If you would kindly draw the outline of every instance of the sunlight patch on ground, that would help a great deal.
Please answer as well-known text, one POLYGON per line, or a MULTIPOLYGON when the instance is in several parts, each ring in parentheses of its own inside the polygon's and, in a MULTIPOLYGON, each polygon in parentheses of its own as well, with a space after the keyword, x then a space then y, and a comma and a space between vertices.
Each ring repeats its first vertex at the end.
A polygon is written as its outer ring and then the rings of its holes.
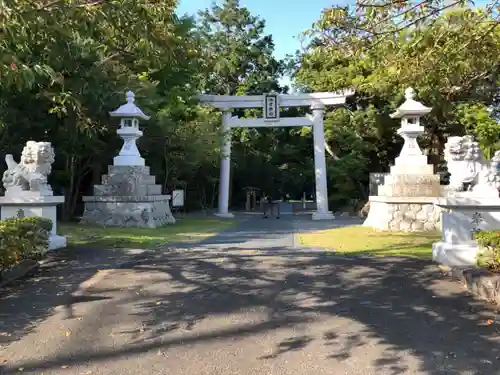
POLYGON ((360 255, 385 256, 394 256, 411 257, 423 259, 431 259, 432 255, 432 243, 437 241, 442 237, 439 232, 406 233, 402 232, 383 232, 377 231, 371 228, 359 226, 347 226, 349 227, 335 228, 298 234, 300 244, 307 247, 322 248, 333 251, 337 254, 360 255))

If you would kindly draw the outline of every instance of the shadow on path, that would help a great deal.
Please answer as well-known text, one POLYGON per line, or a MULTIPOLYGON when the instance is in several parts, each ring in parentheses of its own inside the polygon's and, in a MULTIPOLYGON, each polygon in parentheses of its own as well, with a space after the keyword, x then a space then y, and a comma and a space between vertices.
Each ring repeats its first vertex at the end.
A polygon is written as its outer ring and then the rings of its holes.
POLYGON ((87 297, 76 297, 72 296, 80 284, 89 279, 102 269, 113 268, 123 259, 131 259, 121 250, 105 250, 89 249, 81 247, 70 247, 66 249, 54 251, 33 276, 21 279, 0 290, 0 345, 5 345, 22 337, 33 330, 41 322, 53 313, 55 306, 63 305, 70 307, 73 303, 82 303, 87 297))
MULTIPOLYGON (((70 246, 70 247, 52 252, 44 263, 33 276, 21 279, 0 290, 0 349, 11 342, 18 340, 31 331, 41 322, 54 313, 54 309, 58 306, 65 306, 70 317, 72 305, 76 303, 83 303, 82 298, 73 296, 82 283, 93 278, 100 270, 113 269, 126 262, 137 258, 127 249, 105 249, 87 248, 80 246, 70 246)), ((206 238, 203 242, 211 243, 213 237, 215 242, 218 235, 206 238)), ((187 249, 198 244, 180 245, 187 249)), ((245 216, 238 219, 245 222, 245 216)))
MULTIPOLYGON (((364 374, 361 369, 372 369, 365 374, 488 375, 500 374, 500 331, 497 322, 500 318, 492 307, 471 298, 459 285, 440 276, 435 266, 423 261, 393 258, 350 258, 298 250, 284 246, 261 249, 234 246, 221 252, 153 251, 142 254, 141 258, 123 265, 115 276, 87 290, 85 298, 95 298, 99 307, 97 311, 87 311, 89 320, 81 322, 87 341, 72 336, 66 346, 79 349, 71 353, 64 350, 45 355, 43 359, 26 359, 15 366, 36 373, 54 370, 70 362, 72 366, 101 363, 111 364, 121 360, 142 361, 149 352, 162 351, 189 353, 195 345, 200 345, 200 367, 213 360, 211 353, 227 340, 238 340, 238 348, 244 352, 243 360, 265 363, 287 356, 288 372, 298 369, 303 359, 293 359, 302 352, 309 353, 313 361, 330 361, 329 373, 364 374), (102 332, 112 324, 124 334, 130 334, 121 325, 127 318, 141 323, 142 328, 121 345, 105 346, 102 332), (272 333, 275 338, 271 352, 264 353, 253 344, 267 337, 272 333), (358 365, 359 372, 347 372, 358 365), (136 293, 128 293, 132 284, 136 293), (100 319, 94 319, 98 311, 100 319)), ((160 364, 170 374, 186 374, 172 370, 175 361, 164 361, 160 364)), ((5 366, 4 374, 15 374, 17 369, 5 366)), ((229 356, 232 349, 224 344, 221 350, 229 356)), ((46 297, 54 305, 54 292, 46 297)), ((19 301, 12 303, 22 308, 19 301)), ((149 365, 156 360, 147 359, 149 365)))
MULTIPOLYGON (((245 255, 225 254, 222 262, 218 254, 196 256, 185 253, 153 254, 127 268, 140 279, 144 273, 162 273, 169 276, 171 286, 166 287, 164 279, 159 278, 155 293, 121 302, 134 307, 136 316, 148 330, 140 339, 119 349, 94 351, 83 346, 78 354, 67 357, 63 353, 45 361, 22 363, 25 370, 40 371, 58 367, 66 363, 84 363, 129 357, 153 350, 226 339, 232 337, 240 338, 274 330, 306 324, 311 325, 316 320, 333 318, 329 327, 310 330, 306 335, 292 336, 277 343, 274 352, 264 356, 249 352, 245 355, 268 359, 276 358, 286 352, 304 350, 316 340, 329 348, 329 357, 341 362, 349 360, 356 348, 363 347, 370 357, 370 366, 391 371, 383 373, 402 374, 417 370, 424 374, 478 374, 491 375, 498 372, 500 355, 497 324, 487 325, 487 319, 495 319, 494 312, 482 303, 473 300, 451 284, 438 278, 433 267, 424 262, 397 259, 381 260, 362 258, 353 259, 293 252, 288 256, 285 249, 277 257, 270 254, 245 255), (262 308, 268 318, 253 325, 250 320, 243 325, 196 334, 196 326, 207 319, 253 308, 262 308), (361 324, 355 331, 336 323, 341 317, 361 324), (168 333, 180 329, 192 331, 192 335, 170 338, 168 333), (418 359, 419 368, 408 368, 405 363, 409 356, 418 359), (372 350, 373 345, 384 346, 384 350, 372 350)), ((96 291, 99 295, 113 292, 104 288, 96 291)), ((99 340, 97 325, 94 339, 99 340)))

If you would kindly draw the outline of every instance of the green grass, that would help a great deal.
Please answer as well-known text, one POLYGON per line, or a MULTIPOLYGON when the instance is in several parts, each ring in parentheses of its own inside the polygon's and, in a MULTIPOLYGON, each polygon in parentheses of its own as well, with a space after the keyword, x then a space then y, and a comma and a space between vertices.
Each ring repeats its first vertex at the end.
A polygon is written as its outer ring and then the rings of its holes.
POLYGON ((375 229, 359 226, 349 226, 351 227, 336 228, 299 234, 300 243, 304 246, 311 247, 317 247, 334 250, 336 254, 347 255, 393 256, 426 259, 432 259, 432 243, 438 241, 442 235, 438 232, 407 233, 403 232, 384 232, 373 230, 375 229))
POLYGON ((178 220, 176 224, 154 229, 150 228, 136 228, 102 227, 93 225, 72 223, 62 223, 58 225, 58 232, 67 237, 68 245, 107 248, 139 248, 144 249, 171 243, 196 243, 219 232, 229 228, 235 225, 236 221, 232 220, 206 219, 196 219, 186 218, 178 220))

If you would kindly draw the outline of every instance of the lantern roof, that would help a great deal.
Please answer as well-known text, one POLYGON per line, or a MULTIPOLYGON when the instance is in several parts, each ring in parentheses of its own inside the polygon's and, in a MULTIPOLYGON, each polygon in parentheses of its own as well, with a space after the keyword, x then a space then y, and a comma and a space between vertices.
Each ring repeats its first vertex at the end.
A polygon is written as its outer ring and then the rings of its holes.
POLYGON ((150 117, 143 113, 141 109, 135 105, 135 94, 131 91, 126 92, 126 98, 127 102, 114 111, 110 112, 109 113, 111 117, 132 118, 139 118, 145 120, 151 119, 150 117))
POLYGON ((410 87, 405 90, 405 101, 402 105, 398 107, 396 111, 389 116, 392 118, 399 118, 411 116, 416 116, 420 117, 429 113, 433 109, 425 106, 420 102, 414 100, 415 94, 414 89, 410 87))

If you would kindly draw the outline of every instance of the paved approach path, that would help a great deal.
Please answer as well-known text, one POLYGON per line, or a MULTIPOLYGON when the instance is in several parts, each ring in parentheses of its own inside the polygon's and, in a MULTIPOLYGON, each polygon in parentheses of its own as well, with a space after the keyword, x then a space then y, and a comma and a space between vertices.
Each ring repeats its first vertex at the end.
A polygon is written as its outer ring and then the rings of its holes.
POLYGON ((350 259, 298 248, 293 233, 301 226, 310 229, 326 225, 298 219, 264 220, 254 216, 240 226, 191 248, 177 248, 140 254, 133 258, 121 252, 101 251, 60 252, 56 262, 47 264, 36 277, 18 283, 0 295, 0 374, 22 374, 210 375, 263 375, 267 374, 310 375, 372 374, 383 375, 415 374, 422 375, 500 375, 500 327, 496 322, 488 325, 488 319, 500 320, 493 308, 470 298, 458 284, 440 276, 435 266, 415 260, 385 259, 350 259))

